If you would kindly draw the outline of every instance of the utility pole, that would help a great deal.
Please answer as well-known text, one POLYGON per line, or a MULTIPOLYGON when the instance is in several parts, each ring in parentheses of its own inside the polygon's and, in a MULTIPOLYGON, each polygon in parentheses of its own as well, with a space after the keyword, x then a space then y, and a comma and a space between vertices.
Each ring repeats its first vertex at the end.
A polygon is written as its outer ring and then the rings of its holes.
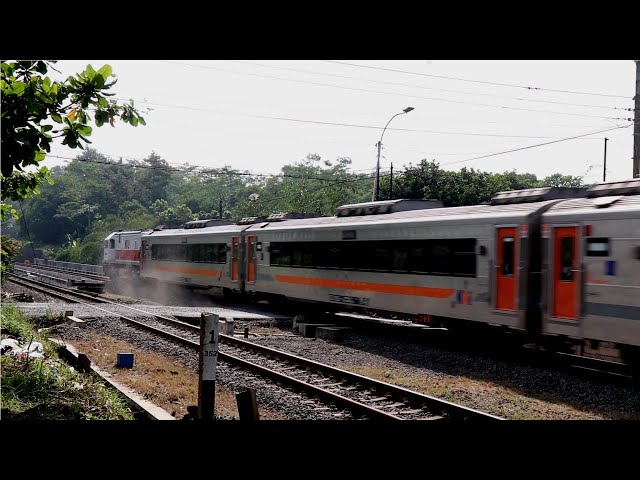
POLYGON ((634 121, 634 139, 633 146, 634 144, 633 159, 633 178, 640 178, 640 103, 640 60, 636 60, 636 88, 634 100, 635 100, 634 121))
POLYGON ((220 198, 219 201, 219 219, 222 219, 223 211, 223 207, 222 198, 220 198))
POLYGON ((415 109, 412 107, 407 107, 401 112, 396 114, 390 118, 383 130, 379 141, 377 144, 378 150, 376 170, 374 186, 374 189, 372 197, 372 201, 379 201, 379 174, 380 166, 381 142, 387 127, 393 119, 399 115, 405 114, 410 112, 415 109))
POLYGON ((374 185, 374 191, 372 197, 372 201, 378 201, 379 199, 379 176, 380 162, 381 146, 381 142, 380 140, 377 144, 378 150, 376 171, 374 185))
POLYGON ((604 159, 603 178, 603 182, 607 181, 606 180, 606 161, 607 143, 608 139, 606 138, 604 138, 605 143, 604 144, 604 159))
POLYGON ((392 200, 393 200, 393 164, 391 161, 390 174, 390 190, 389 199, 392 200))

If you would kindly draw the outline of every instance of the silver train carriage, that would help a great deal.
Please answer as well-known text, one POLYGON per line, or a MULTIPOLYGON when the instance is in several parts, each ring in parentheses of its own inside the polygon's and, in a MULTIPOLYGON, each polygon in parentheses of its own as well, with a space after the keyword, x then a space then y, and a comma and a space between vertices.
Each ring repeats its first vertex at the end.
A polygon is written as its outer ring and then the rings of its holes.
POLYGON ((543 262, 542 277, 543 333, 573 338, 610 342, 620 345, 640 346, 640 179, 626 182, 610 182, 599 184, 589 189, 586 198, 568 200, 555 205, 542 215, 542 248, 543 262))
POLYGON ((283 214, 240 222, 200 221, 197 227, 144 234, 141 277, 202 288, 214 287, 256 296, 282 296, 303 301, 407 314, 427 323, 463 320, 518 330, 537 337, 541 335, 605 341, 640 347, 640 180, 598 184, 590 189, 549 187, 498 193, 487 205, 443 208, 439 202, 422 200, 397 200, 340 206, 334 217, 292 218, 283 214))
POLYGON ((184 228, 152 231, 142 237, 140 272, 141 278, 191 287, 207 289, 214 287, 227 291, 238 290, 241 274, 238 263, 232 264, 230 257, 239 255, 239 237, 243 229, 248 228, 230 221, 218 220, 199 220, 185 223, 184 228))

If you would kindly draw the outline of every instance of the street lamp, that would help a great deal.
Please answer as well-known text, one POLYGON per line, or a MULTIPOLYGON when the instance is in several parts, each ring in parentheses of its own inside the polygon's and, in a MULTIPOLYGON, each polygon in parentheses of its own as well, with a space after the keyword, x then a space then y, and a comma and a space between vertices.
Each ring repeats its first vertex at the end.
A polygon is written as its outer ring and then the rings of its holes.
POLYGON ((392 120, 397 116, 403 114, 408 113, 415 109, 412 107, 407 107, 401 112, 394 115, 388 122, 383 131, 381 135, 380 140, 377 144, 378 150, 376 172, 375 177, 374 190, 372 198, 372 201, 379 201, 379 177, 380 163, 381 143, 384 133, 386 129, 392 120))

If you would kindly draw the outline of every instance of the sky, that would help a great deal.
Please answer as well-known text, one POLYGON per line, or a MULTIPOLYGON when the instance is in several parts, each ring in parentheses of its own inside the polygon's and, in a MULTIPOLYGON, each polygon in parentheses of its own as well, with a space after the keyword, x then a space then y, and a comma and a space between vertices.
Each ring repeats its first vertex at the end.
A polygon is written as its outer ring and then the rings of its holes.
MULTIPOLYGON (((122 100, 133 99, 143 112, 147 125, 134 128, 123 123, 93 128, 91 147, 113 159, 143 159, 153 151, 176 168, 184 163, 209 168, 226 166, 261 174, 278 174, 282 166, 300 161, 310 154, 318 154, 326 161, 349 156, 352 172, 375 173, 378 143, 382 134, 381 174, 386 174, 393 163, 394 174, 423 159, 437 161, 443 169, 456 171, 464 167, 495 173, 509 171, 534 174, 540 179, 555 173, 584 177, 585 184, 603 180, 605 137, 606 143, 606 181, 632 178, 633 127, 619 128, 631 124, 637 65, 631 60, 582 61, 376 60, 62 60, 54 65, 60 73, 48 72, 56 80, 81 71, 90 63, 96 71, 105 64, 111 65, 118 81, 112 90, 122 100), (394 117, 409 106, 415 110, 394 117)), ((81 152, 56 144, 45 162, 46 166, 63 165, 75 156, 81 152)))

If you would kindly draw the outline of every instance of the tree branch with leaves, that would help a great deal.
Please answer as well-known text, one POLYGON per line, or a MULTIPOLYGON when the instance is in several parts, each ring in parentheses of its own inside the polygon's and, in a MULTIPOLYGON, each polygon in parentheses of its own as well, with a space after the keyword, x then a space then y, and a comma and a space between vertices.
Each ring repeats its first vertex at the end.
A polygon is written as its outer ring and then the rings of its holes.
POLYGON ((111 66, 105 65, 96 71, 90 64, 85 70, 62 81, 52 81, 46 74, 55 61, 2 61, 0 86, 1 100, 1 143, 2 157, 1 164, 3 201, 2 214, 10 213, 3 200, 21 200, 37 193, 37 186, 44 181, 52 182, 45 167, 40 167, 55 138, 62 138, 62 144, 72 148, 84 149, 84 144, 92 143, 88 138, 92 133, 91 121, 99 127, 107 123, 114 127, 117 119, 134 127, 139 124, 146 125, 145 120, 136 109, 132 100, 127 104, 119 104, 116 100, 107 98, 116 94, 108 92, 118 80, 109 80, 114 76, 111 66), (27 167, 39 167, 36 174, 24 172, 27 167))

